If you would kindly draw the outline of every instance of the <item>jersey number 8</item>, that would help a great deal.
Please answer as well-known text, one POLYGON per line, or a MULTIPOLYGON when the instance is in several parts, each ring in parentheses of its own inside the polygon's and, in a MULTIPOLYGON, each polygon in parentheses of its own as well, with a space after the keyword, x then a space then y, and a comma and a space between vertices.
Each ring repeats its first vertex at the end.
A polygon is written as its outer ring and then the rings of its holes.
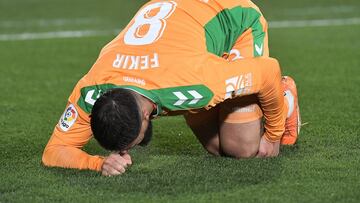
POLYGON ((129 28, 125 34, 124 39, 125 44, 130 45, 146 45, 151 44, 157 41, 162 35, 166 27, 166 19, 170 17, 174 11, 177 5, 174 1, 168 1, 166 2, 159 2, 148 5, 138 12, 134 19, 134 22, 129 28))

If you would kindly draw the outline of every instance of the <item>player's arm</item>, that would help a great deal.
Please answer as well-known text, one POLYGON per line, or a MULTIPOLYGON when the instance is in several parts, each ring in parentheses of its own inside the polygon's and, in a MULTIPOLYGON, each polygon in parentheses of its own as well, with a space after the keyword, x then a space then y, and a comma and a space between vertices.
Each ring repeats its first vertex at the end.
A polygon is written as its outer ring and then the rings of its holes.
POLYGON ((90 155, 82 150, 82 148, 89 140, 92 136, 92 133, 87 114, 79 114, 78 110, 76 105, 69 104, 56 127, 43 153, 42 161, 45 166, 56 167, 80 169, 88 169, 102 172, 102 175, 108 176, 119 175, 125 172, 127 167, 132 164, 130 155, 126 153, 120 154, 116 152, 111 153, 106 157, 90 155))
POLYGON ((90 155, 82 150, 81 149, 89 140, 91 138, 92 134, 89 122, 81 116, 79 115, 78 110, 74 104, 69 104, 66 109, 64 113, 61 117, 59 122, 56 126, 50 139, 43 153, 42 160, 43 164, 47 166, 68 168, 83 169, 88 169, 92 170, 101 171, 104 159, 103 157, 99 156, 94 156, 90 155))
POLYGON ((265 131, 264 135, 268 142, 276 142, 280 140, 284 130, 286 108, 284 105, 283 92, 281 84, 281 74, 280 67, 276 59, 265 57, 251 58, 229 62, 210 54, 203 65, 204 80, 207 85, 215 94, 213 101, 214 103, 209 105, 215 105, 225 99, 236 97, 240 97, 244 95, 257 94, 264 114, 265 121, 265 131))

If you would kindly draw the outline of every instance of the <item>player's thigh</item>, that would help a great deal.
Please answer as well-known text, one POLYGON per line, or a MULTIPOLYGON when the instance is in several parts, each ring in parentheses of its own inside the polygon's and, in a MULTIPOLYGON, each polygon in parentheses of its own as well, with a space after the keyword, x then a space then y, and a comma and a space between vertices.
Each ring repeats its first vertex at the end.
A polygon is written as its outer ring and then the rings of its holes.
POLYGON ((187 124, 191 129, 199 141, 208 152, 215 155, 220 155, 219 132, 219 127, 218 123, 219 117, 219 107, 215 107, 208 110, 204 110, 197 113, 189 113, 184 115, 187 124))
POLYGON ((247 96, 226 101, 220 105, 220 146, 223 152, 227 155, 232 156, 238 158, 246 158, 255 156, 258 150, 262 133, 262 112, 257 101, 257 97, 258 96, 254 95, 247 96))

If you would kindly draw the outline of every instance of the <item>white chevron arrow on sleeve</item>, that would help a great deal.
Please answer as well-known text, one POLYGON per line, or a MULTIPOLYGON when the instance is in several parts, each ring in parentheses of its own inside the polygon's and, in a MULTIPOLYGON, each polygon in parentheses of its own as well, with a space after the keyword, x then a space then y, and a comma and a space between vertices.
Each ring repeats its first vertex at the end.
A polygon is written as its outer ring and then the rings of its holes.
POLYGON ((263 54, 263 45, 262 43, 259 47, 256 43, 255 45, 255 49, 258 54, 261 55, 263 54))
POLYGON ((188 101, 188 99, 183 93, 179 92, 173 92, 174 95, 180 99, 175 103, 173 104, 176 106, 182 105, 187 99, 188 101))
POLYGON ((192 105, 192 104, 196 104, 199 100, 203 98, 203 96, 198 93, 198 92, 194 90, 191 90, 187 92, 192 95, 194 98, 189 104, 192 105))
POLYGON ((90 91, 86 94, 85 101, 85 102, 89 104, 94 105, 94 104, 96 100, 92 99, 93 95, 95 91, 96 90, 92 90, 90 91))

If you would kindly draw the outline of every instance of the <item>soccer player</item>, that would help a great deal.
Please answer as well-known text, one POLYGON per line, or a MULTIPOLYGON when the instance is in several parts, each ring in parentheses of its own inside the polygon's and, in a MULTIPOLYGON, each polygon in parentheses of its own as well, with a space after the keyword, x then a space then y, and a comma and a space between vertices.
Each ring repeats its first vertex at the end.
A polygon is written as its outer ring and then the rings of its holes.
POLYGON ((87 74, 78 82, 68 100, 68 104, 45 149, 42 160, 46 166, 96 170, 107 176, 122 174, 132 162, 128 150, 137 145, 145 145, 150 141, 152 130, 151 119, 166 115, 184 115, 188 124, 204 147, 211 153, 236 157, 269 157, 278 155, 280 142, 284 144, 292 144, 296 141, 299 116, 298 112, 296 86, 292 79, 288 77, 282 79, 279 64, 275 59, 268 57, 267 32, 266 21, 257 7, 249 0, 181 0, 166 1, 153 0, 143 6, 123 31, 111 42, 103 48, 96 62, 87 74), (103 148, 113 151, 108 157, 89 155, 81 149, 93 135, 103 148), (264 117, 264 131, 261 135, 262 117, 264 117))

